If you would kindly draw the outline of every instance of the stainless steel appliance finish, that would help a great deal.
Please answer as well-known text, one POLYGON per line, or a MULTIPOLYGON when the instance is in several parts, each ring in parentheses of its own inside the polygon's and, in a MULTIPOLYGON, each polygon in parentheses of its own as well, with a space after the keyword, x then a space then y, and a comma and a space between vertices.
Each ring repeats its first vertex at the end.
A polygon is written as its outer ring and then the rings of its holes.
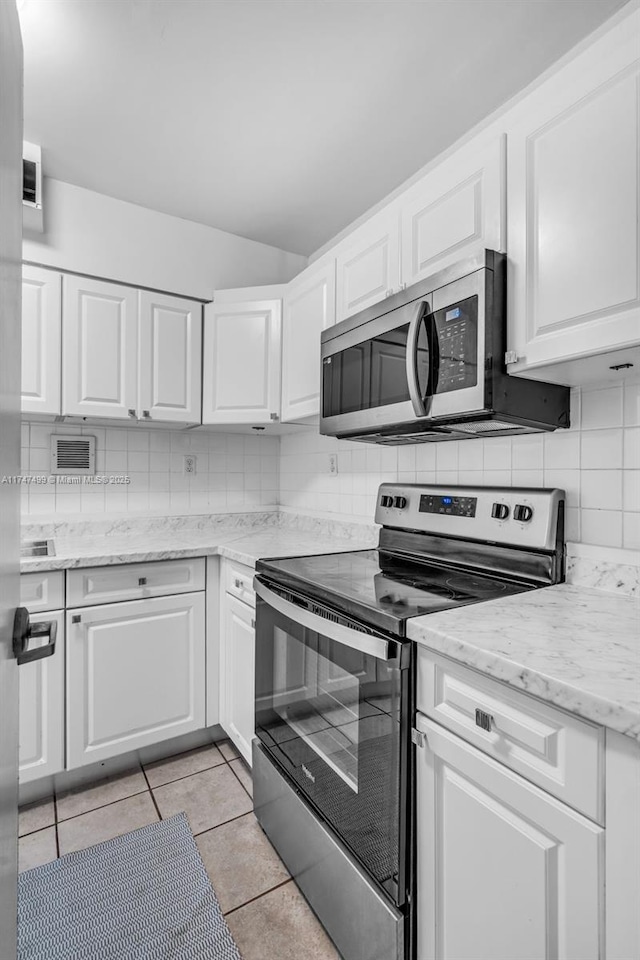
POLYGON ((458 263, 324 331, 321 336, 322 382, 320 433, 376 443, 410 443, 551 430, 569 425, 569 388, 508 376, 505 365, 506 337, 505 297, 506 293, 506 256, 489 250, 458 263))
MULTIPOLYGON (((269 759, 258 741, 253 741, 253 766, 254 810, 262 827, 305 896, 312 905, 342 956, 351 960, 394 960, 405 956, 403 915, 382 895, 342 844, 327 830, 295 791, 291 789, 269 759), (349 903, 349 911, 344 910, 345 896, 349 903)), ((304 944, 299 944, 299 957, 305 956, 304 944)))
POLYGON ((559 490, 382 484, 377 497, 376 520, 381 523, 378 549, 260 561, 256 564, 256 679, 255 808, 257 817, 346 960, 413 960, 413 752, 411 730, 414 719, 414 645, 405 639, 409 618, 531 590, 564 580, 564 492, 559 490), (361 880, 347 880, 355 870, 361 880))

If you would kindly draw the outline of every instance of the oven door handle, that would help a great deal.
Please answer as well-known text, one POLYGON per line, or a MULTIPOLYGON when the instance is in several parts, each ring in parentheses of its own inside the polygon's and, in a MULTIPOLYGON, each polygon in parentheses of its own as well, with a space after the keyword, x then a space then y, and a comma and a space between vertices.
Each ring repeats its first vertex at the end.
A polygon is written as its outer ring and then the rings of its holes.
POLYGON ((396 644, 383 638, 368 634, 325 619, 286 600, 268 588, 256 577, 253 584, 257 595, 272 608, 284 616, 311 630, 343 645, 379 660, 388 661, 396 656, 396 644))
MULTIPOLYGON (((425 318, 430 313, 428 301, 422 301, 418 307, 416 313, 409 326, 406 351, 406 374, 410 398, 416 416, 423 417, 429 415, 432 395, 423 398, 421 393, 418 372, 418 348, 420 328, 425 318)), ((431 352, 427 339, 427 353, 429 369, 428 391, 432 378, 431 372, 432 362, 431 352)))

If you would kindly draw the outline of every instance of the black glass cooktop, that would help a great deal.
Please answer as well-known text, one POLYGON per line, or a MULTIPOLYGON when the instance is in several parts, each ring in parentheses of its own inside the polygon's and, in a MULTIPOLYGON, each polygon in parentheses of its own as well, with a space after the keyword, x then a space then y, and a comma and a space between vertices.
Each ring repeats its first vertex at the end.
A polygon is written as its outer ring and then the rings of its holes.
POLYGON ((532 589, 532 585, 514 582, 481 573, 457 569, 430 562, 415 561, 374 550, 260 561, 256 568, 258 572, 274 582, 290 588, 370 624, 379 626, 402 636, 406 619, 506 596, 532 589))

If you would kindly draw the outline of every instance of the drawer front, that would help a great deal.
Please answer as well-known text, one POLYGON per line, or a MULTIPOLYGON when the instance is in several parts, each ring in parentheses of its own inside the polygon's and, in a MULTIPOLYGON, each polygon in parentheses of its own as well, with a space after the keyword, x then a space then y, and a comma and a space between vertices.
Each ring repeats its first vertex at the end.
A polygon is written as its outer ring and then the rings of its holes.
POLYGON ((43 611, 56 610, 64 607, 64 571, 46 571, 42 572, 27 573, 20 575, 20 589, 21 605, 26 607, 31 614, 43 611))
POLYGON ((75 569, 68 572, 67 593, 67 608, 75 607, 199 591, 205 590, 205 558, 192 559, 164 561, 75 569))
POLYGON ((418 648, 417 709, 519 774, 598 823, 604 823, 604 737, 602 728, 550 706, 481 674, 422 648, 418 648))
POLYGON ((224 580, 226 592, 236 597, 246 603, 255 608, 256 601, 253 586, 254 571, 250 567, 230 561, 225 561, 225 578, 224 580))

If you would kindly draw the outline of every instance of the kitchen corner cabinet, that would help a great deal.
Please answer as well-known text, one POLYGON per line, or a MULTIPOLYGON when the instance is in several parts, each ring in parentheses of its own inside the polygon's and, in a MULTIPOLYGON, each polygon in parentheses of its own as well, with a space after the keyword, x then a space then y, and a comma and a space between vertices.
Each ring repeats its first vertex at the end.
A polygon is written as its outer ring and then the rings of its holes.
POLYGON ((115 756, 205 727, 205 608, 204 591, 79 608, 67 611, 67 767, 71 769, 115 756))
POLYGON ((571 364, 567 361, 618 351, 616 357, 603 357, 600 366, 590 364, 599 379, 609 376, 609 364, 624 362, 624 351, 640 343, 640 250, 638 245, 640 102, 638 43, 640 11, 634 13, 530 95, 508 135, 508 228, 510 267, 509 286, 509 349, 519 357, 508 372, 578 384, 588 364, 571 364))
POLYGON ((603 929, 604 885, 601 869, 604 852, 604 830, 442 727, 421 716, 417 727, 426 738, 426 746, 417 749, 418 843, 418 955, 421 960, 529 960, 533 957, 562 957, 571 960, 600 960, 603 929))
POLYGON ((61 273, 24 264, 22 275, 22 413, 27 414, 60 415, 61 409, 61 273))
POLYGON ((215 302, 205 307, 204 328, 203 395, 203 424, 257 424, 274 422, 280 418, 280 375, 281 299, 266 299, 240 302, 215 302))
POLYGON ((505 183, 506 137, 494 136, 483 145, 479 137, 462 147, 438 166, 432 169, 403 195, 400 203, 401 225, 402 280, 409 285, 427 277, 479 249, 505 250, 505 183))
POLYGON ((338 322, 382 300, 400 289, 400 220, 398 206, 393 203, 390 208, 375 215, 336 248, 336 318, 338 322))
POLYGON ((283 303, 282 348, 282 421, 289 422, 318 416, 320 407, 320 339, 322 331, 335 324, 335 261, 332 257, 328 262, 313 265, 289 283, 283 303))
POLYGON ((250 568, 226 560, 223 564, 221 584, 220 689, 220 723, 248 765, 252 764, 251 745, 255 732, 255 595, 252 584, 253 572, 250 568))
POLYGON ((94 418, 191 423, 200 423, 201 345, 201 306, 199 302, 143 291, 109 282, 74 276, 63 276, 62 354, 62 414, 94 418))

